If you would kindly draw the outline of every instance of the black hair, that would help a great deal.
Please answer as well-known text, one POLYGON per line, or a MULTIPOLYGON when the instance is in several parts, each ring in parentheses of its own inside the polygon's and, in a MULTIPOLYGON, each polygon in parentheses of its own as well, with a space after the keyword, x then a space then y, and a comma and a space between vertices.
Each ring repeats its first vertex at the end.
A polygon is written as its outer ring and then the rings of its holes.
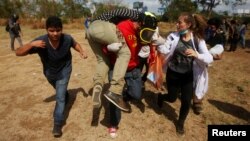
POLYGON ((207 23, 209 24, 207 25, 213 25, 218 29, 222 23, 222 21, 218 18, 213 18, 209 19, 207 23))
POLYGON ((51 16, 47 18, 49 19, 46 20, 46 29, 50 28, 51 27, 58 28, 62 28, 63 26, 62 25, 62 21, 59 17, 55 16, 51 16))
POLYGON ((14 14, 11 16, 12 20, 14 20, 15 23, 19 18, 20 17, 16 14, 14 14))

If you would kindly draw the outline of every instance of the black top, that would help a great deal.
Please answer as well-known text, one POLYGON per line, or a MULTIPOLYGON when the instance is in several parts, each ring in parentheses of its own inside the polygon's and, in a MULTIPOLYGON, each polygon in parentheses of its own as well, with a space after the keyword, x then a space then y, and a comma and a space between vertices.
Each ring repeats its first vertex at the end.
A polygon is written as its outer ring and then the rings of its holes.
POLYGON ((215 45, 219 44, 223 45, 224 43, 224 39, 223 34, 219 33, 214 33, 216 34, 209 36, 211 37, 207 40, 207 44, 211 45, 210 46, 210 47, 214 47, 215 45))
POLYGON ((37 53, 39 54, 41 60, 43 65, 43 69, 45 76, 53 76, 60 77, 60 73, 64 68, 68 68, 71 72, 72 64, 71 62, 72 58, 70 48, 74 46, 76 43, 73 38, 70 35, 64 34, 63 33, 60 39, 59 47, 56 49, 53 48, 49 42, 48 36, 47 34, 39 37, 34 40, 41 40, 45 41, 46 45, 46 47, 44 48, 40 48, 36 47, 32 48, 29 52, 30 54, 37 53))
POLYGON ((8 21, 8 23, 9 29, 8 29, 10 33, 16 35, 14 36, 19 36, 19 33, 21 30, 20 24, 16 21, 18 20, 14 18, 10 18, 8 21))
POLYGON ((192 42, 191 40, 187 41, 187 42, 180 39, 175 50, 173 54, 173 56, 170 61, 169 60, 168 66, 171 70, 180 73, 190 73, 192 70, 193 59, 192 57, 188 57, 185 53, 186 49, 192 49, 193 47, 192 42))

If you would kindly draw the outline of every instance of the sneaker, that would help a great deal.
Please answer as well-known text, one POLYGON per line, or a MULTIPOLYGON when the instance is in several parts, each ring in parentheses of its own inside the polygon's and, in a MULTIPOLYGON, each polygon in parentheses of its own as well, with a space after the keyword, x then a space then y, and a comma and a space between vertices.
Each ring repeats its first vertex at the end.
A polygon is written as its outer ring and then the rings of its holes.
POLYGON ((122 95, 119 95, 108 91, 108 92, 104 94, 105 97, 116 106, 120 109, 124 111, 129 112, 129 108, 126 102, 124 102, 123 97, 122 95))
POLYGON ((176 131, 179 135, 183 135, 184 133, 184 124, 182 124, 178 122, 176 126, 176 131))
POLYGON ((94 86, 92 96, 93 107, 96 108, 100 108, 101 106, 101 100, 102 86, 100 83, 98 83, 94 86))
POLYGON ((109 136, 110 134, 111 138, 116 138, 117 136, 117 129, 119 128, 115 127, 110 127, 109 129, 108 127, 109 136))
POLYGON ((157 104, 159 108, 162 108, 163 104, 163 95, 160 93, 159 92, 157 99, 157 104))
POLYGON ((62 135, 62 126, 60 125, 54 124, 53 131, 52 132, 55 138, 56 137, 57 139, 57 137, 61 137, 62 135))

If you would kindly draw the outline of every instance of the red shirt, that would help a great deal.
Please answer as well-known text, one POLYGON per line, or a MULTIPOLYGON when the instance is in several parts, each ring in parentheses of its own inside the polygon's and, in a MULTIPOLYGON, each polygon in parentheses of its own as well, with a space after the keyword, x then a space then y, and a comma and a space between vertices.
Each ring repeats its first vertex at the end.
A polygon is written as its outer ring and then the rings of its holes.
MULTIPOLYGON (((128 45, 129 48, 131 53, 131 57, 128 65, 128 69, 127 70, 129 71, 133 69, 139 65, 139 59, 138 54, 140 50, 141 46, 139 40, 139 38, 137 36, 137 32, 133 25, 133 22, 130 20, 126 20, 121 22, 117 25, 117 27, 121 32, 123 35, 127 45, 128 45)), ((108 55, 110 56, 111 62, 113 64, 115 63, 116 57, 115 55, 109 52, 105 49, 104 52, 108 55)))

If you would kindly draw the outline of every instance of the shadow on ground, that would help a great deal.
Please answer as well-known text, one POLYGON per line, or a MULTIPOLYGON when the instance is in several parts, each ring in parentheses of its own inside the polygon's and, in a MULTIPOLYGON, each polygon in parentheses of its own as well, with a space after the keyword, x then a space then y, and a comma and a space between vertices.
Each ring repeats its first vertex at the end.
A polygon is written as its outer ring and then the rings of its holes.
POLYGON ((217 100, 213 100, 209 99, 208 102, 213 105, 219 110, 225 113, 232 115, 236 117, 247 121, 250 122, 250 112, 243 108, 239 106, 231 104, 231 103, 222 102, 217 100))

